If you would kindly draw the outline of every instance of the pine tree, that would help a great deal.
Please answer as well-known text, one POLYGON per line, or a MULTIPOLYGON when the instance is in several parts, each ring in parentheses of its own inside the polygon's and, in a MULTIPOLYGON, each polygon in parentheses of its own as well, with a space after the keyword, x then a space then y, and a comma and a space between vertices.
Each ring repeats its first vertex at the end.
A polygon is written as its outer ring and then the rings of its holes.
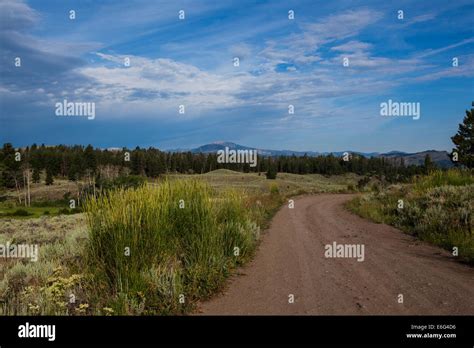
POLYGON ((45 181, 46 185, 52 185, 54 181, 52 173, 50 169, 48 168, 47 167, 46 174, 46 179, 45 181))
POLYGON ((269 179, 276 179, 277 175, 277 171, 276 167, 274 163, 269 163, 268 171, 266 173, 266 178, 269 179))
POLYGON ((427 175, 430 171, 431 171, 436 168, 436 164, 432 161, 431 156, 428 154, 426 154, 424 161, 424 168, 427 175))
POLYGON ((145 175, 146 162, 144 151, 140 149, 141 148, 137 146, 131 155, 131 166, 132 174, 137 175, 145 175))
POLYGON ((34 183, 39 183, 40 181, 40 170, 36 167, 34 167, 33 170, 32 179, 34 183))
POLYGON ((459 124, 459 129, 456 135, 451 138, 456 147, 452 152, 453 160, 457 155, 458 163, 459 163, 469 168, 474 168, 474 102, 471 103, 473 107, 470 111, 466 109, 466 115, 463 121, 463 123, 459 124))
POLYGON ((84 160, 83 161, 86 170, 93 174, 95 174, 95 173, 97 169, 97 157, 95 152, 92 146, 88 145, 85 149, 83 155, 84 160))
POLYGON ((2 185, 8 188, 15 188, 20 176, 20 162, 15 160, 15 148, 9 143, 4 143, 2 151, 2 167, 1 169, 2 185))

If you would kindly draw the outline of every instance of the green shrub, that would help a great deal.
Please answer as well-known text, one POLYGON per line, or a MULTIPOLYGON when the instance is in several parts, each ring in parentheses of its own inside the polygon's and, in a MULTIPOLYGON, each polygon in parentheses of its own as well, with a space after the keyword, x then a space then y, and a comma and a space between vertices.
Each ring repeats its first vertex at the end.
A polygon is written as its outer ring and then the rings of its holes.
POLYGON ((383 222, 391 224, 422 239, 451 251, 453 247, 457 247, 459 251, 459 258, 474 264, 474 184, 436 186, 445 182, 449 182, 458 184, 462 182, 469 182, 465 175, 453 171, 449 173, 432 173, 425 178, 420 178, 412 189, 403 188, 387 193, 383 192, 356 198, 348 204, 349 208, 362 216, 378 222, 383 222), (397 205, 399 199, 403 199, 403 208, 399 209, 397 205))
POLYGON ((276 179, 277 175, 277 171, 275 166, 271 164, 267 172, 266 173, 266 178, 269 179, 273 180, 276 179))
POLYGON ((71 214, 71 210, 67 208, 63 208, 58 210, 58 215, 67 215, 71 214))
POLYGON ((273 195, 278 195, 279 193, 279 188, 277 184, 272 184, 270 187, 270 193, 273 195))
MULTIPOLYGON (((105 190, 109 190, 117 188, 138 188, 146 182, 146 178, 142 176, 138 175, 129 175, 127 176, 120 176, 116 178, 112 179, 100 179, 96 180, 96 187, 105 190)), ((92 188, 88 190, 92 191, 92 188)))
POLYGON ((363 190, 369 183, 370 181, 370 177, 368 176, 366 176, 359 180, 358 179, 357 187, 359 190, 363 190))
POLYGON ((16 210, 9 215, 14 216, 26 216, 33 215, 26 210, 24 209, 18 209, 16 210))

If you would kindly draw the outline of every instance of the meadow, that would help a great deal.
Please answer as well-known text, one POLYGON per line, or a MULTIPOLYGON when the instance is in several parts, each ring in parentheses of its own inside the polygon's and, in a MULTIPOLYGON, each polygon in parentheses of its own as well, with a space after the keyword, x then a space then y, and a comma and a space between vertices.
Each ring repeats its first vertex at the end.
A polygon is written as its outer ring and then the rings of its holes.
POLYGON ((6 192, 7 200, 0 204, 0 210, 4 215, 0 220, 0 242, 38 244, 40 257, 37 262, 15 259, 0 259, 0 315, 169 315, 190 313, 194 308, 196 303, 213 295, 221 289, 226 279, 235 269, 248 261, 258 245, 259 237, 273 215, 288 197, 305 193, 352 191, 361 177, 351 174, 328 177, 316 174, 302 175, 279 173, 276 180, 267 180, 264 174, 235 172, 221 169, 201 175, 167 175, 134 188, 111 190, 96 199, 84 200, 76 214, 61 213, 61 209, 68 208, 68 198, 77 196, 79 184, 59 179, 50 187, 38 184, 32 187, 32 201, 40 202, 37 207, 23 207, 15 202, 15 192, 6 192), (34 215, 18 216, 7 213, 21 208, 34 215))
POLYGON ((474 259, 473 216, 474 178, 470 172, 455 170, 432 172, 428 175, 416 177, 411 183, 384 185, 379 181, 349 173, 337 176, 279 173, 276 180, 267 180, 264 174, 236 172, 222 169, 204 174, 169 174, 128 188, 120 187, 108 190, 95 198, 83 199, 75 210, 68 207, 70 197, 78 197, 82 184, 59 179, 51 186, 36 184, 32 187, 32 207, 19 205, 14 191, 5 192, 0 207, 0 244, 38 244, 40 257, 36 263, 25 259, 0 259, 0 315, 171 315, 191 313, 199 301, 209 298, 221 290, 228 276, 237 268, 251 259, 261 236, 275 212, 291 197, 301 194, 364 192, 347 204, 349 209, 376 222, 391 224, 419 238, 449 250, 458 249, 459 259, 472 264, 474 259), (16 214, 18 210, 26 211, 28 215, 16 214))

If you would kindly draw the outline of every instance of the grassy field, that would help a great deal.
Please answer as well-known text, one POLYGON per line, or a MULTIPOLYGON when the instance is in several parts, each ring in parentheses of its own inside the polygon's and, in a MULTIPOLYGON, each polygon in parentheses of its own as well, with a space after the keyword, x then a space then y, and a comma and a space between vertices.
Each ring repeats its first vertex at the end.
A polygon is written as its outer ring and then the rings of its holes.
MULTIPOLYGON (((196 301, 210 296, 218 290, 235 267, 249 260, 258 242, 258 235, 287 197, 305 192, 346 192, 356 185, 359 178, 354 175, 335 176, 279 174, 276 180, 267 180, 264 175, 220 170, 202 175, 169 175, 165 178, 150 181, 146 187, 124 191, 114 191, 107 197, 88 203, 87 214, 55 215, 68 204, 64 197, 77 195, 77 184, 58 180, 52 186, 36 185, 32 190, 32 200, 40 202, 40 207, 26 208, 36 215, 0 217, 0 243, 39 244, 39 259, 36 263, 29 260, 0 258, 0 314, 41 315, 64 315, 181 314, 191 311, 196 301), (181 198, 185 208, 178 208, 181 198), (50 210, 50 215, 44 215, 44 210, 50 210), (129 256, 124 252, 129 248, 129 256)), ((22 208, 15 204, 15 191, 7 193, 8 199, 0 205, 3 212, 22 208)))
MULTIPOLYGON (((53 185, 48 186, 44 184, 44 179, 42 179, 41 183, 32 183, 30 188, 31 192, 31 198, 32 202, 42 202, 57 201, 63 199, 65 195, 69 194, 73 196, 77 195, 78 189, 81 183, 74 182, 64 179, 56 179, 53 185)), ((14 202, 18 202, 18 193, 14 190, 9 190, 0 194, 6 201, 16 203, 14 202)), ((24 198, 23 191, 21 197, 22 201, 24 198)))
POLYGON ((24 201, 24 192, 21 192, 21 198, 22 202, 20 203, 18 197, 18 191, 10 190, 0 193, 0 217, 20 219, 31 218, 38 218, 42 216, 50 216, 70 214, 80 212, 79 209, 71 209, 69 199, 75 199, 77 203, 77 196, 81 183, 76 183, 66 180, 56 180, 53 185, 48 186, 43 183, 33 183, 31 186, 31 206, 25 206, 24 201))
POLYGON ((474 175, 468 171, 452 170, 447 171, 435 171, 429 175, 418 178, 411 185, 393 185, 385 190, 371 193, 357 198, 348 203, 348 208, 362 216, 376 222, 391 224, 419 238, 451 251, 457 248, 459 260, 474 264, 474 175))
MULTIPOLYGON (((159 179, 150 179, 149 183, 158 184, 164 180, 189 179, 197 178, 209 184, 213 189, 220 190, 231 188, 242 190, 248 193, 256 195, 269 193, 273 189, 286 196, 304 193, 337 192, 346 192, 356 186, 360 177, 354 174, 350 174, 328 177, 317 174, 300 175, 285 173, 279 173, 276 180, 267 180, 264 174, 259 175, 255 173, 242 173, 224 169, 220 169, 212 172, 200 175, 172 174, 164 176, 159 179)), ((63 179, 56 179, 53 185, 47 186, 43 184, 32 184, 31 191, 32 206, 28 207, 18 202, 18 192, 11 190, 1 193, 4 201, 0 201, 0 217, 21 219, 28 218, 38 218, 44 215, 56 215, 77 213, 81 210, 69 209, 69 199, 76 199, 80 188, 86 183, 74 182, 63 179)), ((22 193, 22 201, 25 198, 22 193)))
MULTIPOLYGON (((256 173, 242 173, 224 169, 220 169, 199 176, 200 179, 207 182, 210 186, 219 190, 222 189, 232 188, 241 189, 256 194, 264 194, 269 192, 272 187, 276 187, 281 194, 286 195, 295 195, 301 193, 343 192, 347 192, 350 188, 355 186, 360 178, 360 176, 351 173, 342 175, 328 177, 317 174, 300 175, 287 173, 278 173, 276 180, 267 180, 264 173, 260 175, 256 173)), ((186 175, 180 174, 178 175, 168 175, 167 179, 182 178, 193 178, 197 175, 186 175)))

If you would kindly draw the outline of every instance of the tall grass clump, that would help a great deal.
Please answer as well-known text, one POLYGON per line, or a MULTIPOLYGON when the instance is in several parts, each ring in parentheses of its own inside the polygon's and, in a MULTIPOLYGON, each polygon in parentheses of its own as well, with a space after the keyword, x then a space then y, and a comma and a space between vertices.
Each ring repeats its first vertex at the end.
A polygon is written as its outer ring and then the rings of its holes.
POLYGON ((219 232, 220 244, 223 248, 224 255, 235 260, 235 262, 239 264, 247 260, 251 253, 254 251, 255 243, 259 236, 260 229, 255 220, 249 206, 245 204, 246 200, 244 196, 241 192, 234 190, 228 190, 221 193, 221 198, 217 198, 221 203, 217 205, 217 221, 219 228, 219 232))
POLYGON ((97 198, 91 198, 87 201, 86 208, 89 232, 88 265, 105 292, 112 296, 112 300, 102 305, 112 309, 116 314, 168 314, 184 312, 190 309, 189 305, 196 300, 208 296, 220 286, 231 268, 251 253, 255 245, 258 229, 251 219, 250 211, 245 208, 245 197, 235 192, 215 194, 207 184, 197 180, 173 180, 154 185, 144 185, 138 188, 113 190, 97 198))
POLYGON ((447 170, 437 170, 433 171, 427 175, 415 179, 415 190, 419 192, 423 192, 431 188, 443 186, 447 185, 456 186, 462 186, 467 185, 474 184, 474 176, 472 171, 468 170, 452 169, 447 170))

